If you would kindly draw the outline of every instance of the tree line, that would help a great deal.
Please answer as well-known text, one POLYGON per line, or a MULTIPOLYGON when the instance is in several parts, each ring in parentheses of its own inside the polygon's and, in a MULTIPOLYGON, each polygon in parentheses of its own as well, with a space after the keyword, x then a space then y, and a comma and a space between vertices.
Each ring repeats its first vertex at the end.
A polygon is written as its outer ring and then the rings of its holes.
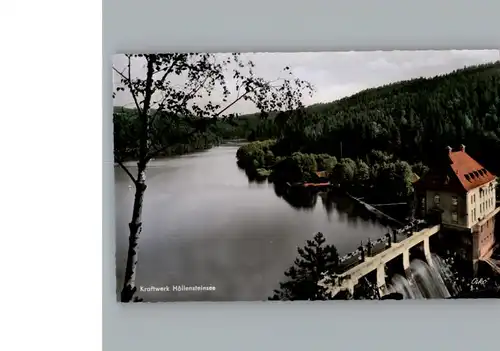
POLYGON ((119 94, 125 94, 133 101, 134 109, 115 108, 113 115, 114 125, 114 159, 116 164, 123 169, 135 186, 135 193, 131 219, 129 223, 129 245, 123 285, 120 296, 120 302, 137 301, 135 281, 139 242, 143 226, 142 219, 143 202, 147 187, 146 180, 146 173, 150 161, 156 157, 187 152, 209 147, 220 142, 223 134, 231 131, 230 124, 234 127, 233 132, 243 133, 237 124, 245 125, 244 121, 234 121, 234 114, 228 113, 233 106, 243 101, 252 102, 263 118, 273 111, 292 111, 302 106, 301 97, 305 94, 312 94, 314 89, 310 83, 293 76, 290 67, 286 66, 275 74, 280 78, 273 80, 268 80, 253 73, 255 65, 251 60, 246 60, 238 53, 219 55, 208 53, 174 53, 170 54, 123 54, 124 63, 122 67, 112 66, 116 79, 113 94, 113 99, 119 94), (216 92, 221 92, 221 97, 215 101, 205 99, 216 92), (144 67, 144 75, 132 75, 136 67, 144 67), (136 167, 132 168, 124 162, 131 160, 136 161, 136 167), (183 82, 179 84, 179 77, 183 82))
POLYGON ((250 178, 261 179, 268 179, 272 182, 315 182, 323 180, 327 180, 354 195, 358 195, 376 201, 396 201, 408 199, 413 193, 413 182, 420 177, 424 176, 428 170, 427 166, 420 162, 411 165, 407 162, 398 159, 394 156, 378 150, 373 150, 362 158, 353 159, 349 158, 338 159, 334 156, 325 153, 319 154, 310 154, 299 152, 295 152, 288 156, 275 156, 274 151, 279 145, 277 140, 270 140, 253 142, 240 147, 237 152, 238 165, 245 170, 250 178))
POLYGON ((444 75, 431 78, 419 78, 366 90, 352 96, 330 103, 316 104, 300 110, 283 112, 276 115, 273 120, 280 130, 273 136, 280 141, 274 152, 281 156, 297 152, 319 154, 325 153, 340 158, 362 158, 374 150, 379 150, 411 163, 421 162, 429 164, 435 161, 435 156, 447 146, 457 147, 462 144, 466 145, 468 153, 493 172, 500 175, 500 163, 497 156, 500 151, 500 62, 481 65, 466 68, 444 75))
POLYGON ((252 61, 244 61, 239 54, 231 54, 221 60, 213 54, 190 53, 186 54, 163 54, 125 55, 126 67, 113 67, 118 79, 113 96, 124 91, 133 99, 133 109, 117 108, 113 111, 114 127, 114 160, 129 176, 136 188, 131 221, 129 225, 129 248, 124 283, 120 299, 124 303, 135 299, 135 274, 138 257, 138 247, 142 226, 142 203, 147 188, 145 175, 150 160, 156 157, 190 152, 218 145, 223 139, 240 138, 259 142, 255 152, 239 152, 238 162, 254 175, 279 179, 283 176, 304 180, 313 179, 319 170, 331 171, 334 180, 347 186, 364 190, 388 186, 383 182, 390 180, 391 194, 404 196, 408 189, 410 170, 417 174, 433 161, 433 157, 447 145, 465 144, 469 153, 491 171, 500 175, 498 156, 500 149, 500 63, 471 67, 442 76, 429 79, 421 78, 367 90, 335 102, 304 107, 300 97, 314 90, 310 83, 291 76, 290 67, 284 67, 285 78, 275 81, 269 81, 254 74, 252 61), (245 100, 253 102, 259 114, 238 116, 226 113, 233 105, 245 100), (222 101, 202 103, 199 98, 211 94, 216 88, 223 91, 222 101), (145 67, 144 77, 131 76, 131 67, 137 64, 145 67), (174 84, 172 77, 187 76, 184 84, 174 84), (129 160, 137 161, 136 169, 131 169, 123 163, 129 160), (232 76, 236 86, 229 90, 227 74, 232 76), (372 150, 378 150, 380 158, 372 150))
MULTIPOLYGON (((270 117, 278 130, 269 141, 263 141, 262 134, 257 142, 242 147, 238 153, 238 164, 247 170, 248 175, 258 178, 281 179, 287 181, 315 181, 317 171, 328 171, 333 181, 353 191, 371 191, 377 195, 376 189, 386 189, 390 197, 397 198, 409 195, 415 175, 422 177, 428 167, 440 161, 447 146, 457 147, 464 144, 468 153, 494 174, 500 174, 500 164, 498 157, 500 153, 500 62, 489 64, 473 66, 432 78, 419 78, 367 90, 332 103, 317 104, 304 108, 277 113, 270 117)), ((266 134, 273 134, 273 129, 267 128, 266 134)))
MULTIPOLYGON (((284 274, 286 279, 279 283, 279 288, 275 289, 272 296, 269 296, 268 300, 294 301, 301 300, 352 300, 403 299, 402 294, 392 293, 381 297, 375 284, 367 279, 361 279, 356 286, 353 295, 344 290, 333 296, 329 295, 326 288, 317 283, 334 274, 341 273, 341 269, 339 265, 339 257, 336 247, 330 244, 326 244, 326 239, 322 233, 318 231, 311 240, 307 240, 304 246, 297 249, 298 256, 291 267, 284 274)), ((470 265, 470 261, 464 261, 456 252, 445 257, 443 264, 449 269, 450 275, 446 277, 445 284, 453 293, 451 298, 500 298, 500 277, 489 269, 482 272, 478 279, 463 275, 463 265, 470 265)))

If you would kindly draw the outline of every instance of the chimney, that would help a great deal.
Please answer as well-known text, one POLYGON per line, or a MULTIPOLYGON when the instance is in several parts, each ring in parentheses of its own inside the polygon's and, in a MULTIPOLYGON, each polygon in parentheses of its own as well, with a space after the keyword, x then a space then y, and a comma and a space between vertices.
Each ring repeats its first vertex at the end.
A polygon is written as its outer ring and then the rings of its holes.
POLYGON ((461 144, 460 147, 460 151, 465 152, 465 145, 461 144))

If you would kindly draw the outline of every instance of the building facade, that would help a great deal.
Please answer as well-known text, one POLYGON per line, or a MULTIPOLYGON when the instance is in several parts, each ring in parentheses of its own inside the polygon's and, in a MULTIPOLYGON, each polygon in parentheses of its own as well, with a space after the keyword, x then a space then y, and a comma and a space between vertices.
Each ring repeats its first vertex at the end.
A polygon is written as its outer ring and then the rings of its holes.
POLYGON ((478 260, 490 257, 495 246, 494 228, 495 224, 495 215, 499 212, 500 208, 496 208, 496 177, 466 153, 465 146, 462 145, 459 150, 455 151, 448 147, 441 163, 432 168, 426 175, 415 183, 416 209, 417 216, 430 219, 438 222, 444 227, 464 234, 465 241, 470 243, 467 255, 472 261, 475 269, 478 260))

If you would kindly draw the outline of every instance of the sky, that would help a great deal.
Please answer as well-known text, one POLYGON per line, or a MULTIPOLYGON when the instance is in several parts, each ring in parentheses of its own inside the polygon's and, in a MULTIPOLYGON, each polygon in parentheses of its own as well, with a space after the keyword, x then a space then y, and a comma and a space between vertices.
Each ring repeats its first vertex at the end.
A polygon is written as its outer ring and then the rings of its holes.
MULTIPOLYGON (((447 73, 467 66, 491 62, 500 60, 500 50, 449 50, 447 51, 418 51, 322 52, 286 53, 252 53, 244 54, 245 58, 251 59, 255 64, 255 74, 269 80, 273 80, 280 76, 280 72, 285 66, 289 66, 296 77, 310 82, 314 86, 315 90, 313 97, 305 96, 302 102, 306 105, 329 102, 354 94, 365 89, 379 86, 398 81, 421 77, 431 77, 447 73)), ((244 114, 256 112, 254 105, 249 102, 240 101, 227 112, 244 114)), ((135 106, 129 92, 118 92, 114 101, 114 106, 135 106)), ((132 75, 138 77, 145 77, 145 66, 143 61, 133 61, 132 75)), ((120 71, 125 67, 126 59, 123 55, 115 55, 113 59, 113 66, 120 71)), ((217 92, 210 97, 205 97, 200 103, 220 101, 220 96, 217 92)), ((114 80, 119 76, 114 71, 114 80)), ((179 83, 181 78, 174 77, 179 83)))

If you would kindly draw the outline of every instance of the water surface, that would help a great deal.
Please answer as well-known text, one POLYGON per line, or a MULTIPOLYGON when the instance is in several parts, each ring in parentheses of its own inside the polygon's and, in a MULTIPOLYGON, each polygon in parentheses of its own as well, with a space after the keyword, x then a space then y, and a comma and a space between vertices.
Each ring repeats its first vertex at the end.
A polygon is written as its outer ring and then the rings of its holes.
MULTIPOLYGON (((348 215, 350 207, 326 201, 321 195, 306 209, 296 208, 277 195, 272 184, 258 184, 250 182, 244 172, 237 167, 235 155, 238 145, 225 145, 202 152, 183 156, 152 161, 149 166, 143 212, 143 231, 140 239, 139 259, 136 282, 138 287, 184 285, 215 285, 216 291, 194 292, 138 292, 145 301, 232 300, 266 300, 284 278, 283 272, 290 267, 297 256, 297 246, 302 247, 318 230, 327 237, 327 242, 335 245, 341 255, 358 248, 361 240, 375 239, 388 232, 385 227, 375 222, 348 215)), ((115 167, 117 246, 117 270, 118 286, 121 287, 125 266, 128 241, 128 225, 131 215, 135 189, 124 171, 115 167)))

